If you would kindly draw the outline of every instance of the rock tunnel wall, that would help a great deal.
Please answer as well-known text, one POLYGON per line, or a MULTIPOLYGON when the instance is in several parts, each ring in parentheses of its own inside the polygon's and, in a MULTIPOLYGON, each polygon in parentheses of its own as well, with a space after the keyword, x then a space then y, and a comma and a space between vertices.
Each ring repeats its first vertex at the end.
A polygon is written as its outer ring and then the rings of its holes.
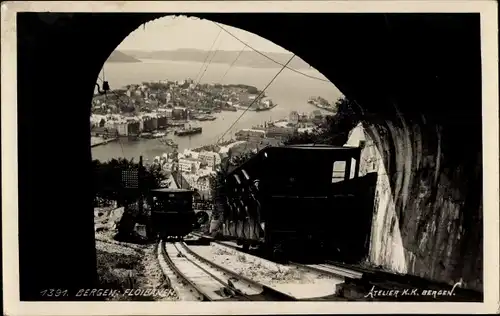
MULTIPOLYGON (((399 124, 389 120, 383 124, 361 123, 351 131, 347 145, 357 145, 359 140, 366 140, 366 146, 362 152, 360 171, 361 176, 371 172, 378 172, 368 262, 386 270, 402 273, 407 273, 452 284, 462 280, 465 287, 482 291, 482 204, 477 202, 477 192, 468 197, 466 187, 456 185, 456 179, 468 177, 468 185, 481 186, 482 168, 467 171, 462 168, 452 169, 447 167, 447 160, 442 151, 442 132, 440 126, 424 124, 424 120, 419 123, 406 124, 404 120, 400 120, 399 124), (467 203, 474 198, 472 209, 467 203), (470 213, 477 215, 471 217, 470 213)), ((480 167, 481 155, 478 154, 476 163, 480 167)))

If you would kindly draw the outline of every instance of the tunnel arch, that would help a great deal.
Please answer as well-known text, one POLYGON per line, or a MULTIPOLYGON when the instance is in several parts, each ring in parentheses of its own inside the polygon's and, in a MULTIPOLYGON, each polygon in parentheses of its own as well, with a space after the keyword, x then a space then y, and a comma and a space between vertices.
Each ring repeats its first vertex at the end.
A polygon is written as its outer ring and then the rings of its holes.
MULTIPOLYGON (((210 14, 192 14, 188 13, 182 14, 175 14, 169 13, 167 14, 150 14, 133 21, 132 20, 130 25, 126 25, 123 29, 116 33, 116 39, 113 35, 113 41, 104 47, 102 54, 107 55, 109 59, 109 57, 115 49, 117 49, 121 42, 123 42, 130 35, 141 27, 143 26, 147 28, 146 24, 163 18, 172 16, 173 17, 178 18, 182 17, 190 19, 192 18, 209 21, 222 24, 227 20, 223 16, 219 17, 218 15, 210 14), (119 43, 114 46, 115 42, 124 34, 126 34, 119 43)), ((263 37, 265 39, 282 48, 285 48, 278 44, 274 41, 263 37)), ((252 32, 246 29, 240 28, 242 30, 246 31, 255 35, 260 35, 252 32)), ((303 59, 299 54, 296 54, 296 57, 303 59)), ((105 62, 107 59, 102 63, 101 70, 104 66, 105 62)), ((234 25, 225 24, 225 26, 232 26, 234 25)), ((324 76, 320 71, 316 69, 320 74, 324 76)), ((230 18, 229 22, 233 22, 230 18)), ((291 54, 296 53, 292 51, 291 54)), ((98 78, 98 75, 95 76, 98 78)))
MULTIPOLYGON (((364 128, 364 135, 373 142, 391 189, 392 206, 378 205, 373 212, 380 215, 392 207, 400 228, 401 244, 396 252, 391 249, 394 240, 382 238, 379 250, 372 260, 376 264, 396 271, 394 253, 402 253, 406 271, 440 281, 452 282, 461 277, 474 289, 482 289, 482 226, 481 70, 479 14, 313 14, 290 14, 284 17, 274 14, 259 14, 259 24, 254 23, 255 14, 193 14, 175 13, 214 21, 259 35, 296 54, 329 79, 344 95, 361 105, 356 114, 364 128), (328 34, 328 38, 321 40, 314 36, 322 32, 328 34), (339 45, 325 45, 330 40, 339 45), (446 229, 436 227, 436 222, 446 229)), ((79 144, 69 145, 81 170, 75 171, 77 177, 88 180, 91 168, 82 167, 91 159, 88 135, 88 119, 95 81, 104 62, 123 39, 144 23, 172 14, 75 14, 59 17, 52 24, 41 20, 37 14, 25 13, 18 16, 18 55, 19 108, 28 107, 34 116, 44 114, 32 105, 42 100, 63 112, 68 100, 72 100, 75 125, 86 129, 79 134, 79 144), (58 84, 59 97, 54 99, 46 95, 54 83, 58 84), (73 60, 88 60, 84 65, 73 60)), ((94 232, 82 223, 73 229, 63 228, 58 229, 69 236, 81 235, 81 246, 88 251, 84 254, 75 252, 72 260, 81 259, 81 267, 89 272, 81 274, 80 284, 86 284, 95 277, 88 269, 93 260, 88 241, 94 232)), ((29 209, 34 206, 27 200, 20 204, 20 230, 40 231, 31 221, 49 224, 51 220, 66 213, 63 206, 54 206, 54 213, 43 216, 29 209)), ((33 155, 34 140, 21 129, 36 122, 32 116, 19 122, 19 157, 33 155)), ((62 278, 53 277, 59 272, 48 263, 36 268, 47 270, 52 279, 28 272, 20 278, 35 280, 40 284, 67 284, 62 278)), ((89 192, 74 193, 68 188, 60 188, 62 202, 71 203, 74 198, 91 201, 89 192)), ((31 188, 36 182, 28 179, 20 188, 20 194, 33 197, 51 194, 42 187, 38 193, 31 188)), ((38 271, 28 268, 30 244, 20 233, 20 249, 26 249, 19 264, 28 271, 38 271)), ((82 214, 72 215, 91 226, 92 218, 84 214, 92 205, 83 202, 75 208, 82 214)), ((29 172, 48 177, 48 171, 29 169, 28 165, 20 174, 29 172)), ((52 177, 63 182, 67 176, 55 172, 52 177)), ((55 244, 50 253, 54 258, 59 258, 55 244)), ((382 222, 392 222, 392 216, 382 216, 382 222)), ((57 132, 56 127, 47 127, 47 131, 57 132)), ((391 235, 384 227, 380 234, 391 235)), ((62 166, 71 167, 70 162, 61 162, 62 166)), ((48 145, 56 153, 56 145, 48 145)))

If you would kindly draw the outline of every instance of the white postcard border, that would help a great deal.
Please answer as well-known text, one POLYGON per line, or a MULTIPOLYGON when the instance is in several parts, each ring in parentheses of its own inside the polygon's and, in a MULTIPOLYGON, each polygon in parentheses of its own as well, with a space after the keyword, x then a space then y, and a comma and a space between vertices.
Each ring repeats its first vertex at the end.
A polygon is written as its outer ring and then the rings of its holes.
POLYGON ((175 314, 179 315, 226 314, 298 314, 369 313, 377 314, 396 313, 494 313, 499 311, 499 181, 498 76, 497 1, 472 0, 468 1, 375 1, 174 1, 170 2, 156 1, 63 1, 59 2, 39 1, 14 1, 1 3, 1 45, 2 147, 2 233, 4 304, 6 315, 146 315, 175 314), (16 40, 16 12, 20 11, 85 12, 237 12, 471 12, 481 12, 482 83, 483 111, 484 237, 484 303, 392 303, 370 302, 279 302, 225 303, 155 302, 151 303, 127 302, 98 302, 94 303, 66 302, 20 302, 19 297, 18 224, 17 131, 16 40))

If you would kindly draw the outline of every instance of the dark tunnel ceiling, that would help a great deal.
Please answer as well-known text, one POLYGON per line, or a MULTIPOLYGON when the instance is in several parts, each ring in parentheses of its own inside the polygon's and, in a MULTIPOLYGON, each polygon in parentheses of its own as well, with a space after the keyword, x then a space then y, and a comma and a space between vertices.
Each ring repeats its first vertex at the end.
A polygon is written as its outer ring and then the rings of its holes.
POLYGON ((258 23, 242 14, 237 15, 220 13, 178 14, 98 14, 91 16, 93 26, 86 25, 85 20, 90 17, 77 14, 69 14, 61 18, 53 25, 58 27, 63 25, 84 29, 95 34, 96 44, 100 42, 101 51, 93 50, 93 57, 103 62, 110 53, 133 31, 145 23, 169 15, 182 15, 206 19, 239 28, 261 36, 296 54, 327 77, 347 96, 358 101, 363 106, 375 102, 384 106, 379 110, 393 112, 395 106, 403 103, 418 105, 424 107, 431 97, 437 103, 451 100, 435 100, 438 96, 454 94, 458 87, 466 87, 471 90, 477 77, 470 73, 476 69, 467 69, 468 61, 472 57, 477 59, 479 44, 477 38, 479 14, 471 14, 315 14, 316 18, 307 20, 308 30, 316 29, 319 33, 314 36, 303 30, 304 14, 287 14, 286 18, 277 23, 274 14, 260 14, 258 23))

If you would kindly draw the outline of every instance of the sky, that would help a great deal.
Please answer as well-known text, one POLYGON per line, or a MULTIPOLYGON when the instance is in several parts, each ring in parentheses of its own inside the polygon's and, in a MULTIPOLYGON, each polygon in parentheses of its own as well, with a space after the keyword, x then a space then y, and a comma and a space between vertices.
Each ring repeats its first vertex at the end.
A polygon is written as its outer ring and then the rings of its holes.
MULTIPOLYGON (((152 21, 140 27, 130 34, 117 48, 117 50, 140 50, 144 51, 173 50, 183 48, 188 48, 204 50, 210 50, 210 49, 220 30, 220 29, 214 22, 181 16, 179 17, 168 16, 163 18, 152 21)), ((240 39, 261 52, 288 52, 288 51, 266 39, 240 29, 221 24, 226 29, 240 39)), ((213 48, 213 49, 238 51, 242 49, 244 45, 230 35, 222 30, 213 48)))

